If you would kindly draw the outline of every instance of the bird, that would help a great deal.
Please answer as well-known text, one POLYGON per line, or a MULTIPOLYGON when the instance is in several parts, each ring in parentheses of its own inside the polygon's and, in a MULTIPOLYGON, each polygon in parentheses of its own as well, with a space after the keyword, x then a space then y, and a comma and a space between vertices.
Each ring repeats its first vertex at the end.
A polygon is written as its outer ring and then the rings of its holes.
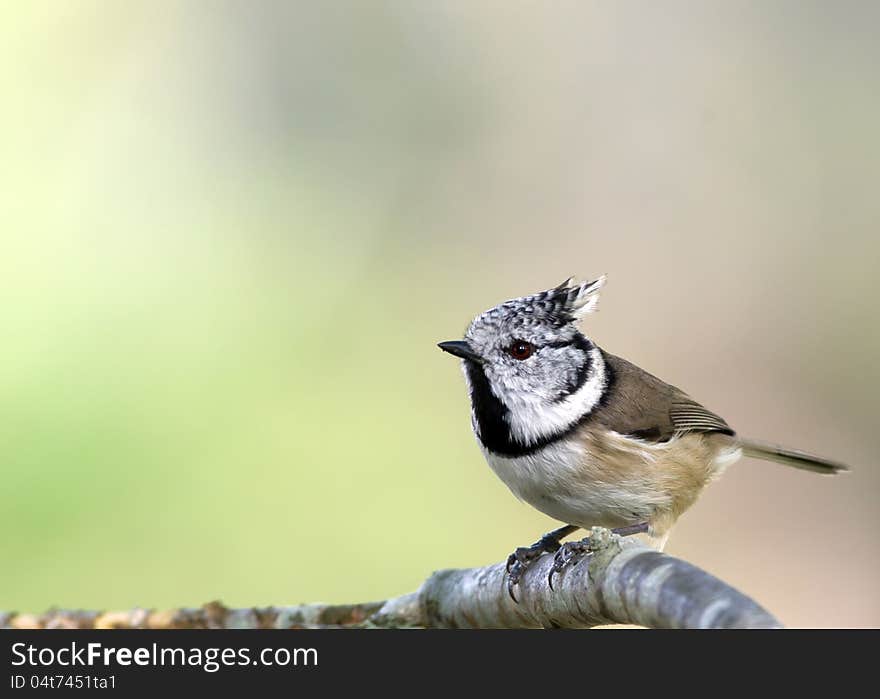
POLYGON ((507 590, 516 602, 515 588, 529 567, 544 553, 555 553, 548 580, 552 589, 553 577, 589 554, 589 538, 562 543, 562 539, 582 528, 605 527, 620 535, 644 534, 661 551, 676 520, 695 503, 704 488, 744 455, 830 476, 848 470, 847 465, 804 452, 740 436, 726 421, 681 390, 632 363, 601 348, 577 327, 596 307, 607 276, 581 283, 571 278, 550 289, 504 302, 474 317, 461 339, 438 343, 440 349, 460 359, 470 398, 472 428, 486 462, 516 497, 565 525, 545 534, 533 544, 517 548, 507 559, 507 590))

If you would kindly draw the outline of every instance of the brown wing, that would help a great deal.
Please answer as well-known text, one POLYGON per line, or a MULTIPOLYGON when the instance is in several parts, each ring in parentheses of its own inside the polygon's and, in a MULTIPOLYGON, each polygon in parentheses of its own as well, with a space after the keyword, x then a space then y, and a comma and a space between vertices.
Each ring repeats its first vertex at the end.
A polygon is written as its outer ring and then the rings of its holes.
POLYGON ((733 435, 734 431, 723 419, 702 406, 676 387, 665 382, 623 359, 607 353, 603 353, 610 376, 608 392, 601 405, 595 412, 595 419, 606 427, 620 433, 651 441, 668 441, 675 433, 696 432, 717 432, 733 435))

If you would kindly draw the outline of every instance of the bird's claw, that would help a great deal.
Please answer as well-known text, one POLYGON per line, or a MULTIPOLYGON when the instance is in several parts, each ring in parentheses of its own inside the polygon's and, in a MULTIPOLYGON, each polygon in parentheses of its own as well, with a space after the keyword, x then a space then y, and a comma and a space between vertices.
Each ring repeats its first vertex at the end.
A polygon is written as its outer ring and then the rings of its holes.
POLYGON ((590 542, 590 538, 588 537, 578 541, 567 542, 561 545, 555 554, 553 562, 548 575, 548 584, 551 590, 553 590, 553 579, 554 575, 562 572, 568 567, 577 565, 580 561, 591 553, 590 542))
POLYGON ((508 557, 506 565, 507 577, 506 583, 508 594, 514 602, 518 603, 514 590, 525 573, 535 560, 545 553, 552 553, 558 551, 561 545, 558 539, 546 534, 536 543, 526 547, 519 547, 508 557))
POLYGON ((514 590, 519 581, 523 571, 521 564, 517 562, 513 568, 509 569, 506 584, 508 593, 513 602, 518 604, 518 600, 515 595, 514 590))
POLYGON ((514 590, 525 572, 528 568, 538 557, 544 553, 546 549, 539 546, 541 542, 528 547, 518 547, 508 558, 506 566, 507 576, 507 590, 509 595, 514 602, 518 603, 514 590))

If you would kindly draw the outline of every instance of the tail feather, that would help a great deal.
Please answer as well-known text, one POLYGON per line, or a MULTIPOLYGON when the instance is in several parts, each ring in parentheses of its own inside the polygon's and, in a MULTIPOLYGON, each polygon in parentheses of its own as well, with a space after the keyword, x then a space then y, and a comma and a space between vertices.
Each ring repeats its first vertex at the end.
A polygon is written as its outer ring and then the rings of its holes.
POLYGON ((839 462, 830 460, 801 451, 784 448, 777 445, 751 440, 742 440, 741 444, 745 455, 751 457, 775 462, 825 475, 832 475, 849 470, 849 467, 839 462))

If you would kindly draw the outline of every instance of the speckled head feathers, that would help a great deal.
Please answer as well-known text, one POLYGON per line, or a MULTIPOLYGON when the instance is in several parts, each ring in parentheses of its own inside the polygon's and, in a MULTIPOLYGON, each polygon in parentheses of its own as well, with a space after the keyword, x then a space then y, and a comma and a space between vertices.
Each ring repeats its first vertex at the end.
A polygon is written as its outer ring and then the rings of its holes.
POLYGON ((468 329, 467 334, 471 334, 482 326, 491 326, 498 330, 509 329, 511 325, 518 325, 525 329, 545 326, 549 329, 558 330, 577 321, 587 314, 594 311, 598 302, 600 289, 604 286, 606 279, 605 274, 594 281, 578 282, 569 278, 557 286, 545 291, 507 301, 486 311, 473 320, 468 329))
POLYGON ((605 281, 604 276, 594 281, 576 283, 572 278, 551 289, 505 302, 479 315, 469 326, 462 342, 441 343, 441 348, 462 358, 464 371, 470 388, 474 429, 485 448, 497 454, 524 454, 535 450, 569 430, 601 400, 607 382, 601 352, 575 325, 578 320, 595 309, 600 291, 605 281))

